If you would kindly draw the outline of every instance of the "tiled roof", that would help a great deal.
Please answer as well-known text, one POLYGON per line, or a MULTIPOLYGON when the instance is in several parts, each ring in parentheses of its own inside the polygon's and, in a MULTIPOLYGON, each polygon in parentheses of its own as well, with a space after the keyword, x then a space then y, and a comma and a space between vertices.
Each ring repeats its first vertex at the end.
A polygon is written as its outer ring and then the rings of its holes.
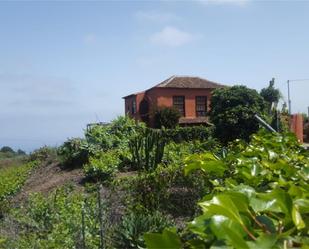
POLYGON ((134 96, 141 94, 145 93, 144 92, 144 91, 135 93, 122 97, 124 99, 134 96))
MULTIPOLYGON (((173 76, 169 78, 149 89, 146 92, 155 88, 184 88, 188 89, 192 88, 199 89, 210 89, 226 87, 225 85, 207 80, 199 77, 187 76, 173 76)), ((131 94, 124 97, 123 98, 125 99, 145 92, 139 92, 137 93, 131 94)))
POLYGON ((215 88, 226 87, 222 84, 210 81, 209 80, 198 77, 186 76, 173 76, 165 80, 154 87, 154 88, 158 87, 159 88, 209 88, 207 89, 215 88))

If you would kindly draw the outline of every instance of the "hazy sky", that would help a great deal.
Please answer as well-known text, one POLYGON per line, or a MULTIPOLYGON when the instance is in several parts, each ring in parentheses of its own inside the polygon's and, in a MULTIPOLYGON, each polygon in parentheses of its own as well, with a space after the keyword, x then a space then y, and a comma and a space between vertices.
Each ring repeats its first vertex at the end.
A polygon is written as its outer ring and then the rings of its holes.
MULTIPOLYGON (((276 83, 286 98, 286 81, 290 79, 309 78, 309 1, 252 1, 213 0, 215 1, 109 1, 94 1, 0 2, 0 146, 7 145, 28 150, 44 145, 58 145, 68 137, 82 136, 86 123, 100 121, 108 121, 124 113, 122 96, 148 88, 173 75, 193 75, 230 85, 235 84, 243 84, 259 90, 267 85, 272 76, 276 78, 276 83)), ((309 81, 291 83, 292 108, 294 112, 299 111, 305 112, 309 103, 309 81)))

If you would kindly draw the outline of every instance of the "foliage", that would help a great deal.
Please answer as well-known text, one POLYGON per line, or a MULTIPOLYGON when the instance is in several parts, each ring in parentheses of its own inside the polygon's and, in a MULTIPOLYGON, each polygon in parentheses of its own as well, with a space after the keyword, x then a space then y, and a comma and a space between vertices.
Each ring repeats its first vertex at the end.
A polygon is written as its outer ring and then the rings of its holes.
POLYGON ((165 227, 173 226, 173 223, 170 218, 157 211, 151 213, 139 210, 136 211, 132 211, 125 215, 124 216, 121 223, 116 227, 114 231, 112 241, 113 239, 113 246, 116 248, 145 248, 144 238, 143 237, 144 233, 149 232, 162 232, 165 227))
POLYGON ((6 153, 10 153, 14 154, 15 152, 11 147, 7 146, 3 146, 0 150, 0 152, 6 153))
MULTIPOLYGON (((176 229, 170 228, 171 229, 166 229, 161 233, 163 234, 153 233, 149 233, 144 235, 145 242, 147 246, 147 248, 151 249, 164 248, 173 249, 177 249, 182 248, 181 241, 179 237, 178 237, 176 233, 176 229)), ((199 247, 202 248, 204 247, 199 247)))
POLYGON ((305 123, 304 130, 305 139, 308 143, 309 141, 309 123, 307 123, 306 125, 305 123))
POLYGON ((7 204, 8 199, 18 191, 20 190, 31 170, 32 169, 38 165, 37 161, 33 161, 26 164, 19 166, 13 166, 1 169, 0 167, 0 217, 2 216, 4 211, 8 210, 8 202, 7 204))
POLYGON ((181 116, 181 115, 178 110, 172 107, 160 107, 156 109, 155 109, 153 114, 154 126, 156 128, 163 128, 172 129, 176 127, 178 125, 179 119, 181 116))
POLYGON ((20 149, 18 149, 16 153, 19 155, 26 155, 26 152, 20 149))
POLYGON ((17 156, 17 155, 13 149, 11 147, 7 146, 3 146, 0 150, 0 159, 4 158, 8 159, 6 158, 13 158, 17 156))
POLYGON ((57 150, 57 149, 52 147, 46 146, 44 146, 40 148, 36 150, 35 150, 31 153, 30 154, 29 161, 37 161, 35 160, 42 161, 47 161, 45 160, 56 158, 57 150))
POLYGON ((194 154, 201 153, 206 151, 210 151, 214 153, 220 153, 221 149, 221 147, 217 140, 213 138, 209 138, 206 140, 202 141, 196 140, 185 142, 179 143, 171 142, 166 145, 164 155, 162 159, 162 163, 164 166, 168 166, 174 164, 180 165, 184 165, 184 159, 188 156, 192 154, 194 154))
POLYGON ((285 114, 282 113, 277 110, 274 110, 271 117, 271 124, 270 122, 271 127, 275 129, 278 132, 287 132, 289 130, 288 127, 288 122, 284 121, 286 120, 286 118, 285 114))
POLYGON ((132 162, 137 169, 141 169, 145 170, 150 171, 154 170, 161 161, 164 153, 165 139, 163 139, 162 132, 159 130, 150 129, 146 129, 144 133, 141 133, 131 138, 129 142, 129 147, 132 157, 132 162))
POLYGON ((29 200, 27 205, 15 211, 13 216, 19 227, 19 232, 18 236, 6 242, 6 248, 18 248, 22 249, 35 248, 44 248, 48 249, 55 248, 98 248, 99 244, 99 233, 98 210, 96 207, 96 200, 95 196, 91 196, 85 197, 79 193, 72 193, 72 188, 62 188, 56 190, 47 197, 37 193, 32 195, 29 200))
POLYGON ((68 140, 63 144, 63 145, 59 147, 57 153, 63 165, 67 167, 79 167, 83 165, 88 162, 90 156, 96 154, 97 150, 96 146, 92 144, 87 143, 87 141, 83 139, 77 138, 73 138, 68 140))
POLYGON ((104 126, 101 125, 97 125, 86 131, 85 136, 88 143, 99 146, 103 150, 105 151, 109 149, 116 148, 123 148, 127 146, 130 139, 133 136, 144 130, 145 126, 142 122, 138 122, 128 117, 124 117, 120 116, 109 124, 104 126))
POLYGON ((221 142, 226 143, 238 138, 248 140, 251 134, 255 133, 260 128, 254 117, 255 114, 262 115, 264 108, 264 102, 261 96, 257 92, 256 90, 250 89, 244 86, 234 86, 229 88, 220 88, 213 91, 211 101, 210 120, 215 125, 214 134, 221 142))
POLYGON ((12 195, 18 191, 19 190, 26 179, 31 169, 35 167, 37 165, 37 161, 33 161, 23 165, 14 167, 15 166, 7 167, 9 168, 0 169, 0 202, 6 198, 12 195))
POLYGON ((174 129, 165 129, 161 131, 164 133, 164 136, 167 141, 173 141, 178 143, 183 142, 193 141, 196 140, 204 141, 211 137, 212 133, 212 129, 211 127, 199 126, 193 126, 191 127, 177 127, 174 129))
POLYGON ((120 163, 119 156, 119 152, 116 150, 110 150, 106 152, 103 152, 100 154, 96 156, 90 157, 89 162, 83 167, 86 177, 87 177, 96 181, 103 181, 109 179, 116 171, 120 163))
POLYGON ((275 104, 275 105, 279 102, 281 95, 280 90, 274 87, 275 80, 274 78, 269 82, 269 86, 267 88, 263 88, 260 93, 260 94, 263 98, 267 104, 268 113, 269 111, 270 113, 273 104, 275 104))
POLYGON ((9 152, 0 152, 0 159, 5 159, 14 158, 15 156, 16 155, 9 152))
POLYGON ((183 164, 179 164, 175 162, 163 167, 161 164, 154 172, 142 172, 137 175, 115 180, 114 185, 118 186, 120 190, 126 191, 126 206, 133 207, 133 208, 143 206, 146 210, 151 211, 160 210, 169 214, 175 217, 192 217, 197 209, 192 207, 197 207, 196 203, 205 193, 206 181, 199 172, 194 173, 186 178, 183 174, 183 164))
POLYGON ((161 243, 168 240, 172 248, 179 248, 180 240, 184 247, 197 248, 213 247, 238 248, 302 248, 309 243, 308 237, 309 219, 309 190, 308 186, 309 174, 309 154, 297 142, 296 138, 290 134, 285 135, 261 133, 253 136, 251 142, 247 145, 241 142, 237 142, 228 149, 228 153, 223 153, 220 157, 207 153, 189 156, 186 162, 185 174, 195 170, 201 170, 212 185, 208 193, 199 204, 202 210, 202 215, 197 217, 188 225, 182 239, 175 231, 167 230, 160 235, 154 234, 149 234, 145 237, 148 248, 160 247, 161 243))

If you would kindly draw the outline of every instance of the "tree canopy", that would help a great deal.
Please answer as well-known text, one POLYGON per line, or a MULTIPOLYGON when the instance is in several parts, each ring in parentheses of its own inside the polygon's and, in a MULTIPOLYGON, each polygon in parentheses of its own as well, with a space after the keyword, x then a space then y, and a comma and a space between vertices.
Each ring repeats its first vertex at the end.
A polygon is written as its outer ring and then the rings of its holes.
POLYGON ((15 152, 11 147, 7 146, 3 146, 0 150, 0 152, 7 153, 13 153, 14 155, 15 152))
POLYGON ((269 113, 271 110, 272 104, 276 104, 279 102, 281 95, 280 90, 274 87, 275 81, 274 77, 269 83, 269 86, 261 90, 260 94, 263 98, 267 104, 269 113))
POLYGON ((265 104, 263 99, 256 90, 250 89, 244 86, 235 86, 227 88, 214 89, 211 100, 210 120, 215 126, 215 135, 221 142, 226 143, 238 138, 248 140, 251 134, 258 130, 259 126, 254 117, 255 113, 261 115, 265 107, 265 104))

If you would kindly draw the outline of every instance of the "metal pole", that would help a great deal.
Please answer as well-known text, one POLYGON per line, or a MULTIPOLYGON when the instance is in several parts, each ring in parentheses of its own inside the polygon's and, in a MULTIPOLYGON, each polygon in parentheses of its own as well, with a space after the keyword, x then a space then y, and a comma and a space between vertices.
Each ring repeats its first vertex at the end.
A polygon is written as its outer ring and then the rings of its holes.
POLYGON ((269 131, 272 132, 276 133, 276 130, 275 130, 268 124, 260 117, 256 114, 254 116, 257 121, 269 131))
POLYGON ((289 113, 291 116, 291 106, 290 91, 290 83, 289 85, 290 81, 290 80, 287 81, 288 93, 288 103, 289 113))

